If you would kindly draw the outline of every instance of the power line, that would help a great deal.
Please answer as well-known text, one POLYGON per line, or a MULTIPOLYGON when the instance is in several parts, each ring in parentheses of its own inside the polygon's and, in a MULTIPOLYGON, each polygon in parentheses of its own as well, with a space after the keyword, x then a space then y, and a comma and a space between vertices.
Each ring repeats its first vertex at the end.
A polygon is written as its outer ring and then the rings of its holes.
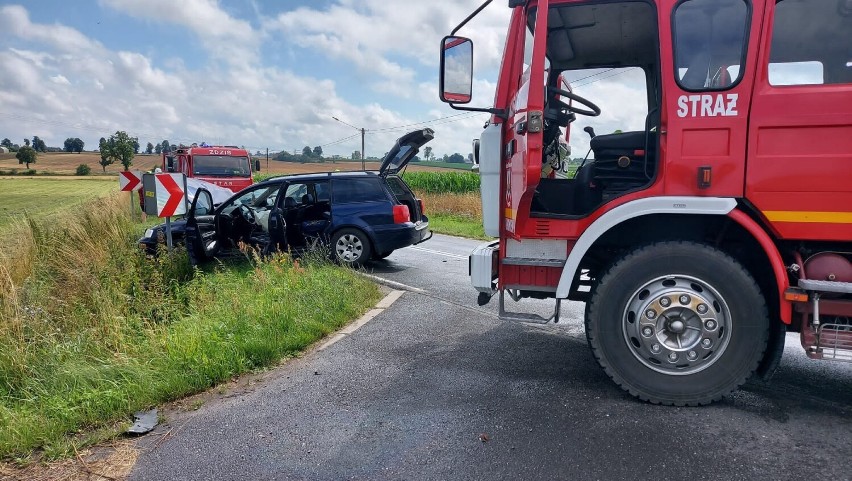
POLYGON ((370 132, 382 132, 401 129, 414 126, 421 125, 431 124, 438 121, 462 116, 470 117, 478 114, 471 114, 467 112, 455 114, 448 116, 438 118, 425 121, 402 125, 398 126, 379 129, 373 129, 367 130, 370 132))
POLYGON ((627 69, 624 69, 613 74, 593 80, 593 81, 581 84, 574 86, 571 87, 574 88, 578 88, 580 87, 589 85, 615 76, 623 74, 631 70, 627 69))

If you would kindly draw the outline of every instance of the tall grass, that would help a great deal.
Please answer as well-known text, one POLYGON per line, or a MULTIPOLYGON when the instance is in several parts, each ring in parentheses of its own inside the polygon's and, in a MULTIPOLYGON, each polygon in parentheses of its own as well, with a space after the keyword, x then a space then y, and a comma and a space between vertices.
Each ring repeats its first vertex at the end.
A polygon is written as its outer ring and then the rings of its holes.
POLYGON ((418 194, 425 193, 451 193, 460 194, 478 192, 480 188, 480 178, 478 174, 471 172, 406 172, 403 176, 404 181, 418 194))
POLYGON ((436 232, 446 234, 479 239, 489 239, 485 235, 482 223, 482 210, 479 192, 458 194, 448 193, 417 193, 418 196, 423 199, 426 213, 430 222, 430 229, 436 232))
POLYGON ((42 448, 49 457, 72 453, 75 445, 91 442, 93 438, 82 435, 127 419, 131 412, 202 390, 246 370, 268 365, 296 352, 360 314, 379 298, 376 287, 350 272, 319 261, 297 263, 284 254, 266 262, 248 254, 247 261, 200 271, 192 268, 183 249, 153 260, 145 257, 134 244, 142 228, 128 219, 125 197, 105 199, 63 221, 48 226, 31 219, 13 224, 4 237, 16 242, 3 244, 0 260, 0 458, 22 457, 42 448))

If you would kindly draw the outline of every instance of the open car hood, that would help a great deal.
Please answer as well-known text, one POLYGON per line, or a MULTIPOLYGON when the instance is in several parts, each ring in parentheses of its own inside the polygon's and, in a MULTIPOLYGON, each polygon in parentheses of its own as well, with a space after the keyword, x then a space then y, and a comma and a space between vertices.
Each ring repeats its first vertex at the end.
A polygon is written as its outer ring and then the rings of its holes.
POLYGON ((383 160, 379 171, 382 176, 398 173, 418 152, 420 148, 434 138, 434 131, 428 127, 424 129, 419 129, 404 135, 398 139, 393 147, 387 154, 383 160))

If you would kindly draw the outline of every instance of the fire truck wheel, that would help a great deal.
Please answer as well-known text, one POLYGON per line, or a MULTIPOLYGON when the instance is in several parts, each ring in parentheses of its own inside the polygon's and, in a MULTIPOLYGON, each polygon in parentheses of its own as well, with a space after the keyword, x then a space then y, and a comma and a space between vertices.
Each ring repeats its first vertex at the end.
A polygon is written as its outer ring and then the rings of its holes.
POLYGON ((586 308, 586 334, 594 355, 607 374, 622 388, 638 398, 657 404, 689 406, 708 404, 720 399, 742 385, 756 369, 766 348, 769 322, 765 300, 751 275, 733 258, 710 246, 689 242, 660 242, 637 249, 617 261, 602 275, 586 308))
POLYGON ((358 229, 348 228, 344 228, 335 233, 332 240, 332 251, 335 259, 343 264, 353 266, 359 266, 370 260, 372 255, 372 249, 370 241, 366 234, 358 229))

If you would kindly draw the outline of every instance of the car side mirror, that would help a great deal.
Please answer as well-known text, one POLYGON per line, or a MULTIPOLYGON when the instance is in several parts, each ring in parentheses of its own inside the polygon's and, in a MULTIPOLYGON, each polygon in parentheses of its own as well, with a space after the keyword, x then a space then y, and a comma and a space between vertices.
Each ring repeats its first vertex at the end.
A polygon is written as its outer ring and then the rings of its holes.
POLYGON ((175 161, 174 156, 167 156, 166 159, 166 168, 167 172, 175 172, 175 161))
POLYGON ((447 36, 442 41, 440 64, 440 97, 443 102, 461 104, 470 103, 472 96, 472 65, 473 59, 472 55, 473 45, 471 40, 463 37, 447 36))

